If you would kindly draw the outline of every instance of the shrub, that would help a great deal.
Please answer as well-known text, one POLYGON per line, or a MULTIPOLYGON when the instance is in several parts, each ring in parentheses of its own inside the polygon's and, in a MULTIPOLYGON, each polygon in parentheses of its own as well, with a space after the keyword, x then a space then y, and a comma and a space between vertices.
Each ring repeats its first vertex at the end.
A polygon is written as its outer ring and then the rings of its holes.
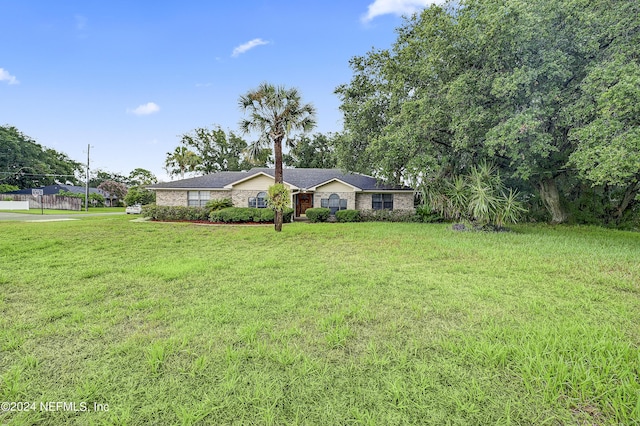
POLYGON ((432 223, 441 222, 445 219, 434 210, 431 206, 427 204, 422 205, 417 207, 415 212, 416 220, 417 221, 425 223, 432 223))
POLYGON ((421 222, 420 218, 414 210, 406 210, 399 209, 395 210, 364 210, 360 212, 360 220, 363 221, 396 222, 421 222))
POLYGON ((516 223, 526 211, 517 192, 505 186, 496 168, 491 164, 484 162, 471 168, 469 173, 463 176, 456 176, 426 181, 422 190, 422 198, 433 210, 448 220, 465 220, 478 226, 493 225, 500 228, 506 223, 516 223))
POLYGON ((189 221, 204 220, 208 220, 206 208, 202 207, 167 206, 147 205, 142 208, 142 216, 149 217, 154 220, 167 221, 179 221, 184 220, 189 221))
POLYGON ((284 209, 283 214, 283 223, 291 222, 293 217, 294 211, 294 209, 289 207, 288 207, 284 209))
POLYGON ((356 222, 360 221, 360 212, 356 210, 352 210, 346 209, 348 210, 343 210, 337 211, 335 215, 338 222, 356 222))
MULTIPOLYGON (((258 223, 273 223, 274 219, 274 211, 270 209, 245 207, 230 207, 219 210, 212 211, 209 216, 209 220, 212 222, 235 223, 257 222, 258 223)), ((287 207, 283 213, 283 222, 290 222, 293 213, 293 209, 287 207)))
POLYGON ((258 211, 254 217, 256 222, 267 223, 273 223, 275 215, 275 214, 274 210, 270 209, 266 209, 262 208, 263 209, 255 209, 258 210, 258 211))
POLYGON ((330 215, 330 208, 308 208, 305 212, 306 216, 310 222, 314 223, 321 222, 326 222, 330 215))
POLYGON ((230 207, 228 208, 223 208, 223 209, 211 212, 209 216, 209 220, 213 222, 235 223, 248 222, 253 222, 254 210, 259 210, 254 208, 246 208, 230 207))
POLYGON ((222 199, 213 199, 207 202, 205 208, 210 212, 223 209, 226 208, 233 207, 232 199, 228 198, 224 198, 222 199))

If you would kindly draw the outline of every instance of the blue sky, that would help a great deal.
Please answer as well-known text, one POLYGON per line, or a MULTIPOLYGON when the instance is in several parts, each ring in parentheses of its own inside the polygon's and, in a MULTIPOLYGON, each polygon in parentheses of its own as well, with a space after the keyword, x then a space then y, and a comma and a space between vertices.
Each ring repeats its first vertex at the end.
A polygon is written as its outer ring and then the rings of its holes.
MULTIPOLYGON (((238 97, 265 81, 299 89, 305 102, 312 102, 317 109, 318 132, 340 131, 342 127, 339 100, 333 92, 337 85, 350 82, 352 74, 348 64, 350 57, 364 54, 373 48, 388 48, 396 38, 395 28, 402 24, 401 15, 416 11, 432 2, 428 0, 349 0, 299 1, 271 0, 221 1, 98 1, 0 0, 0 24, 5 38, 0 49, 0 124, 11 124, 41 144, 65 153, 74 160, 85 162, 87 144, 91 144, 91 167, 126 174, 138 166, 150 170, 163 180, 169 180, 163 168, 166 153, 179 145, 180 135, 198 127, 218 125, 234 132, 243 115, 237 105, 238 97)), ((246 136, 249 143, 256 137, 246 136)))

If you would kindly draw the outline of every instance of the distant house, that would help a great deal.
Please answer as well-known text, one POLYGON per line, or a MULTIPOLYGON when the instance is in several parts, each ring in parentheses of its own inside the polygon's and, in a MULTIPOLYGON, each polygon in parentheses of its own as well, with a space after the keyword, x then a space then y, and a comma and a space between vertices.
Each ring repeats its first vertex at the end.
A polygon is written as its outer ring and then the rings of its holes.
MULTIPOLYGON (((43 195, 58 195, 62 191, 69 192, 77 194, 85 194, 86 189, 82 186, 69 185, 65 184, 55 184, 42 187, 34 188, 23 189, 15 191, 4 193, 15 195, 21 194, 32 195, 32 189, 39 189, 43 190, 43 195)), ((99 194, 105 197, 105 202, 109 204, 109 194, 105 191, 95 188, 89 188, 90 194, 94 193, 99 194)))
MULTIPOLYGON (((331 209, 332 214, 342 209, 375 210, 385 209, 394 210, 414 210, 414 189, 404 186, 382 184, 372 177, 356 173, 345 173, 338 169, 283 169, 283 183, 291 191, 291 202, 290 206, 294 208, 296 217, 302 216, 309 207, 325 207, 331 209)), ((151 185, 147 188, 156 192, 156 204, 171 206, 204 206, 209 200, 228 198, 232 200, 234 206, 266 208, 266 194, 268 187, 274 184, 274 169, 264 168, 255 168, 248 171, 236 172, 220 172, 193 178, 151 185)))

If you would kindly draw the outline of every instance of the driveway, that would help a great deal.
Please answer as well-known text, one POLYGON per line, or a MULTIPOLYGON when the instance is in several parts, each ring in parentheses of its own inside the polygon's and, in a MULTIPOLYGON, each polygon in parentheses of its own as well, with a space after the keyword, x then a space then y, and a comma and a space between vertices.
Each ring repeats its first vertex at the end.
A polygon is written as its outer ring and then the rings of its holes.
POLYGON ((0 221, 26 221, 30 222, 41 221, 60 221, 77 219, 81 219, 84 217, 116 215, 124 215, 124 212, 110 213, 98 213, 76 214, 39 215, 19 213, 0 212, 0 221))

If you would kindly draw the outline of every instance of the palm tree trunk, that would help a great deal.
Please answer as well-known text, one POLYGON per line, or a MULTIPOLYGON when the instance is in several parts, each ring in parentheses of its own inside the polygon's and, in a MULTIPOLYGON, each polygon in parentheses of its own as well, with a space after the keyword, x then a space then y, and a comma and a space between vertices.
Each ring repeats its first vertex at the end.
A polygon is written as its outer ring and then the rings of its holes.
POLYGON ((278 138, 274 140, 275 169, 275 183, 283 183, 283 169, 282 138, 278 138))
POLYGON ((278 210, 275 211, 274 220, 274 228, 276 232, 281 232, 283 223, 283 212, 278 210))
MULTIPOLYGON (((279 137, 274 140, 275 169, 275 175, 274 179, 276 184, 283 183, 283 176, 282 153, 282 137, 279 137)), ((283 218, 283 212, 276 209, 274 216, 274 227, 276 232, 280 232, 282 230, 283 218)))

